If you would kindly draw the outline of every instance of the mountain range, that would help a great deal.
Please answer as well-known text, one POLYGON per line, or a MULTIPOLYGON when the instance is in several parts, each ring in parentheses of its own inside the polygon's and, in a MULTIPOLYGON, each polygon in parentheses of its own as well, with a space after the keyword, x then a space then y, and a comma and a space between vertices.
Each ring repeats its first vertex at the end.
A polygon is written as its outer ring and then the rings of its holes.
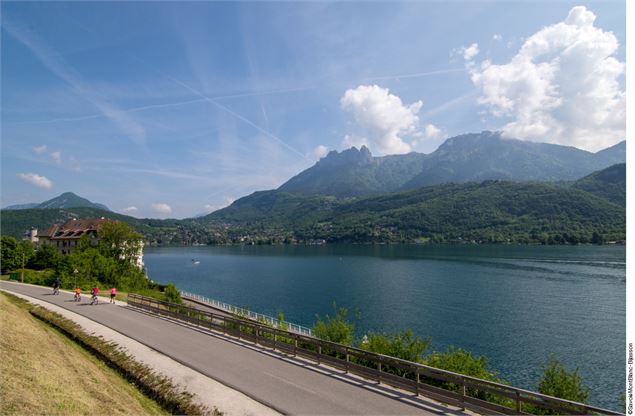
POLYGON ((373 157, 369 149, 363 146, 359 149, 353 148, 340 152, 332 151, 313 166, 295 176, 279 187, 278 191, 304 195, 330 195, 338 197, 355 197, 415 189, 420 187, 448 183, 480 182, 486 180, 531 181, 571 181, 618 163, 624 163, 626 159, 625 140, 596 154, 573 147, 531 142, 505 138, 498 132, 485 131, 477 134, 466 134, 447 139, 437 150, 429 154, 414 153, 377 157, 373 157))
POLYGON ((94 203, 71 192, 65 192, 56 197, 41 203, 31 203, 7 206, 3 210, 41 209, 53 209, 76 208, 83 207, 90 208, 94 208, 106 211, 111 211, 108 207, 99 203, 94 203))
POLYGON ((366 147, 331 153, 275 190, 259 191, 237 200, 230 206, 202 217, 179 220, 139 219, 109 212, 105 206, 93 203, 72 193, 65 193, 32 209, 3 210, 0 217, 3 233, 20 237, 28 227, 44 228, 67 219, 105 216, 127 222, 144 235, 150 244, 240 244, 325 241, 362 243, 430 241, 437 242, 457 241, 543 243, 552 244, 625 239, 625 141, 595 154, 570 147, 505 139, 498 133, 484 132, 459 136, 450 139, 429 155, 415 153, 374 158, 366 147))

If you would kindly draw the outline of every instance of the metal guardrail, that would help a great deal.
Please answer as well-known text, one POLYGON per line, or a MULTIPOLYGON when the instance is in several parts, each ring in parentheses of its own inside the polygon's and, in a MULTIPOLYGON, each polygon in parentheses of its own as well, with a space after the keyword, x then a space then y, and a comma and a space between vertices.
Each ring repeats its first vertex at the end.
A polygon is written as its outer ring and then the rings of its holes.
POLYGON ((239 316, 248 318, 281 329, 286 326, 288 331, 304 335, 312 336, 312 330, 306 327, 285 321, 284 324, 277 319, 270 316, 258 313, 223 302, 203 296, 184 291, 180 291, 181 296, 198 301, 239 316))
POLYGON ((614 411, 554 397, 510 386, 424 365, 331 342, 312 337, 279 329, 256 322, 222 315, 130 293, 127 305, 235 336, 285 353, 312 359, 363 377, 466 409, 485 414, 530 414, 531 408, 545 409, 561 414, 584 415, 593 414, 624 415, 614 411))

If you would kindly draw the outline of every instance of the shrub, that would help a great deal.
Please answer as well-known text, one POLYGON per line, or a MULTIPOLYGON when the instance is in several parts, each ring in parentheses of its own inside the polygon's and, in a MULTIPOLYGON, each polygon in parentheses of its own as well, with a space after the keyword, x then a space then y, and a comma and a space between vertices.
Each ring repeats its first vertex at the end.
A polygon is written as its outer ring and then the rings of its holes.
POLYGON ((347 310, 344 308, 337 309, 336 303, 334 301, 333 306, 334 315, 332 317, 326 314, 324 322, 319 315, 316 315, 316 322, 312 330, 315 337, 325 340, 346 345, 352 345, 354 328, 354 324, 347 321, 347 310))
MULTIPOLYGON (((538 390, 540 393, 576 402, 587 403, 590 393, 588 388, 584 386, 578 368, 574 371, 570 372, 556 359, 552 356, 545 367, 543 375, 538 385, 538 390)), ((531 412, 538 414, 555 414, 558 412, 542 409, 533 409, 532 407, 531 412)))
POLYGON ((176 303, 180 304, 184 302, 182 300, 180 294, 180 293, 174 284, 169 284, 165 287, 164 292, 164 294, 165 300, 172 303, 176 303))

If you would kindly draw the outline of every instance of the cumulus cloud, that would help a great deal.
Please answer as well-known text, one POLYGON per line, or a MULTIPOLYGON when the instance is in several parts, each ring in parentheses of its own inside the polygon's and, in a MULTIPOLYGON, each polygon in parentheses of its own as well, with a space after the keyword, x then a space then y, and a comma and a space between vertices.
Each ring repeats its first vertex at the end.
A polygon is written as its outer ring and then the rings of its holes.
POLYGON ((47 150, 47 146, 45 145, 42 145, 38 146, 32 147, 32 150, 37 154, 41 154, 43 153, 47 150))
POLYGON ((48 189, 52 189, 53 185, 52 181, 45 177, 34 173, 19 173, 17 176, 22 180, 28 183, 41 188, 48 189))
POLYGON ((415 133, 419 120, 417 114, 421 108, 423 102, 419 101, 409 105, 404 105, 399 97, 390 93, 387 88, 382 88, 376 85, 362 85, 354 89, 348 89, 340 101, 342 109, 352 114, 357 128, 360 132, 345 136, 343 144, 348 147, 365 145, 378 154, 401 154, 411 152, 411 146, 403 140, 403 136, 415 133))
POLYGON ((501 41, 502 39, 502 35, 497 33, 498 34, 494 34, 492 38, 495 41, 501 41))
POLYGON ((594 26, 595 14, 582 5, 572 8, 564 21, 543 28, 525 40, 518 52, 508 63, 498 65, 486 60, 477 65, 468 63, 472 82, 480 91, 479 101, 494 117, 506 117, 509 121, 502 129, 506 136, 528 140, 570 145, 596 152, 625 138, 625 92, 619 81, 626 66, 615 57, 619 44, 614 34, 594 26))
POLYGON ((60 151, 50 152, 50 156, 53 161, 58 164, 61 164, 62 158, 61 153, 60 151))
POLYGON ((138 211, 138 208, 134 206, 130 206, 125 208, 124 208, 120 210, 121 212, 128 213, 133 213, 138 211))
POLYGON ((329 150, 330 149, 326 146, 322 145, 318 145, 313 151, 313 155, 316 159, 320 159, 327 155, 329 150))
POLYGON ((168 204, 164 203, 153 203, 152 206, 153 211, 158 214, 163 215, 168 215, 172 213, 172 209, 168 204))
POLYGON ((466 61, 470 61, 471 60, 478 55, 479 51, 479 48, 477 43, 473 43, 468 47, 463 47, 461 50, 463 57, 466 61))
POLYGON ((443 135, 441 129, 432 124, 427 124, 424 129, 423 134, 423 136, 427 139, 437 139, 442 137, 443 135))

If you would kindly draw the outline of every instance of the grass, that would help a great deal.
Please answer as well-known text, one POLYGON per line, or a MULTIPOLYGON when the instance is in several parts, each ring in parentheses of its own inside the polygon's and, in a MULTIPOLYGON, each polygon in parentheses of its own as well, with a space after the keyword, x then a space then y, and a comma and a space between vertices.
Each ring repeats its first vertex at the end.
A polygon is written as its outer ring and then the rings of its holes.
POLYGON ((9 299, 8 295, 0 294, 0 313, 3 317, 1 321, 0 354, 0 414, 7 415, 42 414, 58 415, 77 414, 130 414, 161 415, 166 413, 156 402, 145 396, 132 384, 78 345, 49 326, 31 316, 28 311, 27 303, 17 298, 9 299))
MULTIPOLYGON (((57 314, 40 307, 36 307, 14 296, 6 294, 2 297, 10 300, 17 307, 21 306, 22 312, 29 311, 31 316, 40 320, 49 331, 53 331, 59 337, 64 333, 66 342, 77 348, 83 347, 82 351, 96 361, 104 368, 110 367, 110 371, 115 370, 119 375, 119 380, 131 386, 136 386, 135 392, 140 395, 142 391, 148 400, 160 408, 172 414, 204 414, 223 415, 215 408, 211 410, 193 401, 193 395, 174 385, 171 380, 153 371, 150 367, 135 360, 123 351, 117 345, 86 333, 75 323, 57 314)), ((128 399, 123 402, 128 406, 120 413, 133 414, 157 414, 157 412, 131 408, 128 399)), ((15 410, 15 414, 32 413, 56 413, 54 408, 47 411, 25 411, 15 410)), ((66 409, 56 412, 66 414, 86 413, 88 412, 66 409)), ((92 411, 98 413, 118 414, 117 410, 104 412, 102 406, 92 411)), ((23 378, 29 371, 20 371, 13 377, 18 379, 23 378)), ((86 372, 86 377, 94 378, 98 372, 86 372)), ((75 379, 83 380, 79 371, 75 371, 75 379)), ((25 361, 29 360, 33 354, 25 354, 25 361)), ((7 414, 0 406, 0 414, 7 414)), ((45 340, 37 345, 46 345, 45 340)), ((47 356, 45 352, 37 356, 47 356)), ((1 391, 5 390, 4 386, 0 385, 1 391)), ((99 397, 103 405, 104 397, 99 397)), ((2 402, 7 401, 0 395, 2 402)), ((45 346, 44 351, 50 351, 45 346)), ((9 304, 4 300, 2 304, 9 304)), ((8 349, 12 344, 7 344, 8 349)), ((99 389, 98 394, 103 394, 99 389)))

